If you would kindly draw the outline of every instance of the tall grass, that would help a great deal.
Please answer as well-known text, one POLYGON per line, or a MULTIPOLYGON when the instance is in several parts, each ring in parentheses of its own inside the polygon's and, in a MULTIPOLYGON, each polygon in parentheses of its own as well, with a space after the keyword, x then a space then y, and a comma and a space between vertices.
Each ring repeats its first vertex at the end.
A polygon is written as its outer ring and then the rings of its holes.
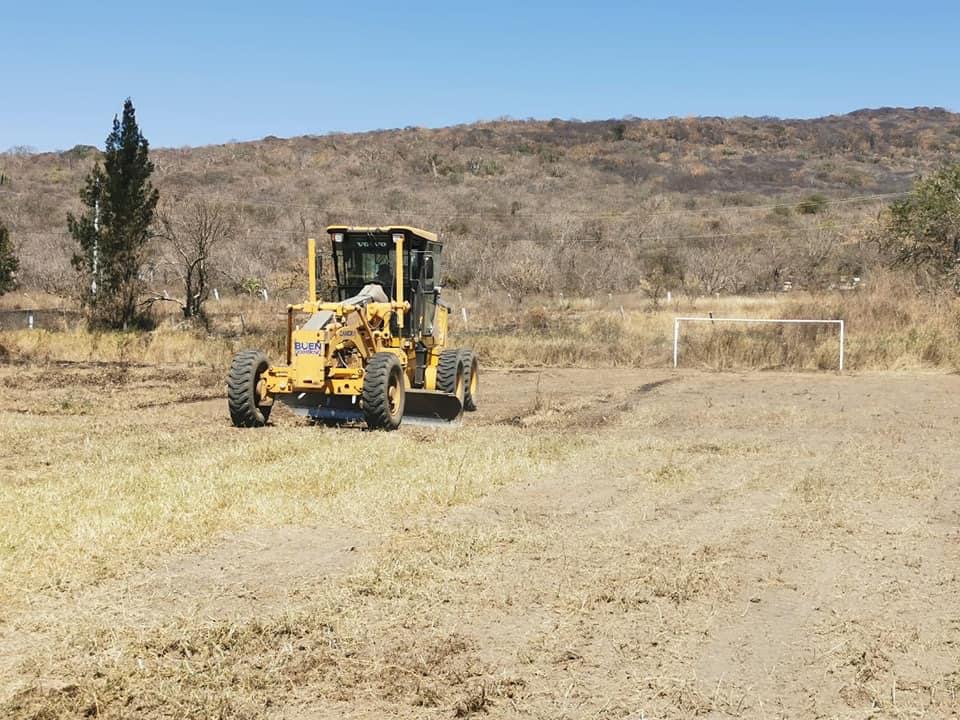
MULTIPOLYGON (((869 286, 853 291, 692 298, 683 296, 670 303, 655 304, 639 295, 556 302, 546 298, 522 308, 486 302, 475 306, 469 330, 458 329, 455 341, 473 346, 487 362, 500 365, 560 365, 664 367, 672 362, 673 318, 683 315, 769 319, 781 318, 844 319, 846 327, 846 368, 853 370, 883 370, 909 368, 960 369, 960 301, 956 296, 919 292, 909 280, 899 275, 878 273, 869 286)), ((838 329, 834 326, 739 325, 698 323, 681 325, 681 366, 708 369, 835 369, 838 365, 838 329)))
MULTIPOLYGON (((930 369, 960 369, 960 301, 955 296, 920 292, 902 275, 875 273, 870 285, 854 291, 743 296, 681 297, 655 305, 641 294, 570 299, 538 298, 517 305, 493 294, 464 299, 468 323, 456 312, 452 317, 452 345, 473 347, 487 365, 516 366, 667 367, 672 361, 673 318, 679 315, 754 318, 844 319, 846 326, 846 367, 851 370, 930 369)), ((37 330, 0 330, 0 358, 15 361, 99 361, 159 364, 184 363, 226 367, 233 353, 244 347, 262 347, 276 360, 283 352, 282 308, 278 304, 257 302, 227 309, 214 317, 208 329, 178 326, 175 316, 167 319, 154 331, 138 334, 89 332, 77 325, 63 331, 37 330)), ((832 369, 838 366, 838 342, 836 326, 734 325, 720 323, 682 325, 681 366, 705 369, 832 369)))

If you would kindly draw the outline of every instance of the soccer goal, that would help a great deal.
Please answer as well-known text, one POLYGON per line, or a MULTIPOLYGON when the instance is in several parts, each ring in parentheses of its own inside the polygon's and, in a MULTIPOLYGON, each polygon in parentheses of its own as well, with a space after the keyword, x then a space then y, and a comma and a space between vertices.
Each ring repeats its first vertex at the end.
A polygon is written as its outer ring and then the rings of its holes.
POLYGON ((679 352, 680 326, 682 322, 706 322, 715 323, 719 322, 763 324, 816 324, 839 325, 839 370, 843 371, 844 367, 845 335, 845 325, 844 320, 798 319, 773 319, 739 318, 691 317, 675 317, 674 322, 673 355, 673 367, 678 368, 679 352))

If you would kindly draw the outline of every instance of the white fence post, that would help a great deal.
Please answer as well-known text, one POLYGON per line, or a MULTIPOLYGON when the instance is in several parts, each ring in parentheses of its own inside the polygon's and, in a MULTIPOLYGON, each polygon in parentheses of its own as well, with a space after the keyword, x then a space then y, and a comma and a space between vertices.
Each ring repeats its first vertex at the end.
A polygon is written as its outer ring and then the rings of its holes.
POLYGON ((673 351, 673 367, 677 369, 678 363, 678 347, 679 331, 680 319, 675 317, 674 322, 674 328, 673 351))

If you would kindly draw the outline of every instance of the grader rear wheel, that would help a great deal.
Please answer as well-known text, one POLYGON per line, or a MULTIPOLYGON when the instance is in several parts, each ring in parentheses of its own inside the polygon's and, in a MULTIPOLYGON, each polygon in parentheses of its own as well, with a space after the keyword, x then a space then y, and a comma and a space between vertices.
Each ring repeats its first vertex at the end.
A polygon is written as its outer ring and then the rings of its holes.
POLYGON ((455 395, 463 403, 464 399, 466 374, 463 355, 459 349, 447 349, 441 353, 437 371, 437 377, 436 386, 438 391, 455 395))
POLYGON ((375 354, 369 362, 365 371, 362 398, 364 416, 369 428, 393 430, 399 427, 404 412, 405 394, 403 371, 397 356, 389 352, 381 352, 375 354))
POLYGON ((260 391, 261 376, 269 367, 268 357, 262 352, 257 350, 247 350, 239 352, 234 358, 228 377, 228 405, 232 423, 236 428, 263 427, 267 423, 272 405, 263 403, 260 391))
POLYGON ((465 348, 461 352, 466 373, 465 388, 463 400, 463 406, 465 411, 475 411, 477 408, 477 401, 479 393, 479 362, 477 357, 473 351, 465 348))

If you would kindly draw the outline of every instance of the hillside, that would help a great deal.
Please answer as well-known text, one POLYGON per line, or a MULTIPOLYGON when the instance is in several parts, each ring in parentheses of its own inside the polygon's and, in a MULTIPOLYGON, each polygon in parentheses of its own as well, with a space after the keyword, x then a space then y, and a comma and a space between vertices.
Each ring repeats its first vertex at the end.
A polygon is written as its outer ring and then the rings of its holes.
MULTIPOLYGON (((808 120, 749 118, 626 119, 591 122, 502 120, 438 129, 409 128, 358 134, 330 134, 192 148, 154 149, 155 181, 165 199, 178 203, 203 199, 224 204, 235 222, 234 239, 217 260, 222 288, 265 286, 275 293, 299 284, 303 238, 332 222, 374 224, 401 222, 439 230, 448 242, 446 270, 448 285, 514 289, 518 293, 564 290, 573 293, 686 286, 700 292, 772 289, 788 281, 813 287, 838 282, 842 275, 863 273, 872 259, 857 239, 891 195, 906 191, 915 177, 960 156, 960 115, 936 108, 885 108, 808 120), (827 198, 804 206, 799 203, 814 193, 827 198)), ((74 245, 65 231, 65 213, 79 210, 78 192, 99 150, 81 145, 65 152, 36 154, 16 149, 0 155, 0 215, 20 247, 23 287, 66 293, 74 282, 69 260, 74 245)), ((154 284, 170 283, 158 266, 154 284)), ((149 139, 150 117, 142 117, 141 126, 149 139)))

